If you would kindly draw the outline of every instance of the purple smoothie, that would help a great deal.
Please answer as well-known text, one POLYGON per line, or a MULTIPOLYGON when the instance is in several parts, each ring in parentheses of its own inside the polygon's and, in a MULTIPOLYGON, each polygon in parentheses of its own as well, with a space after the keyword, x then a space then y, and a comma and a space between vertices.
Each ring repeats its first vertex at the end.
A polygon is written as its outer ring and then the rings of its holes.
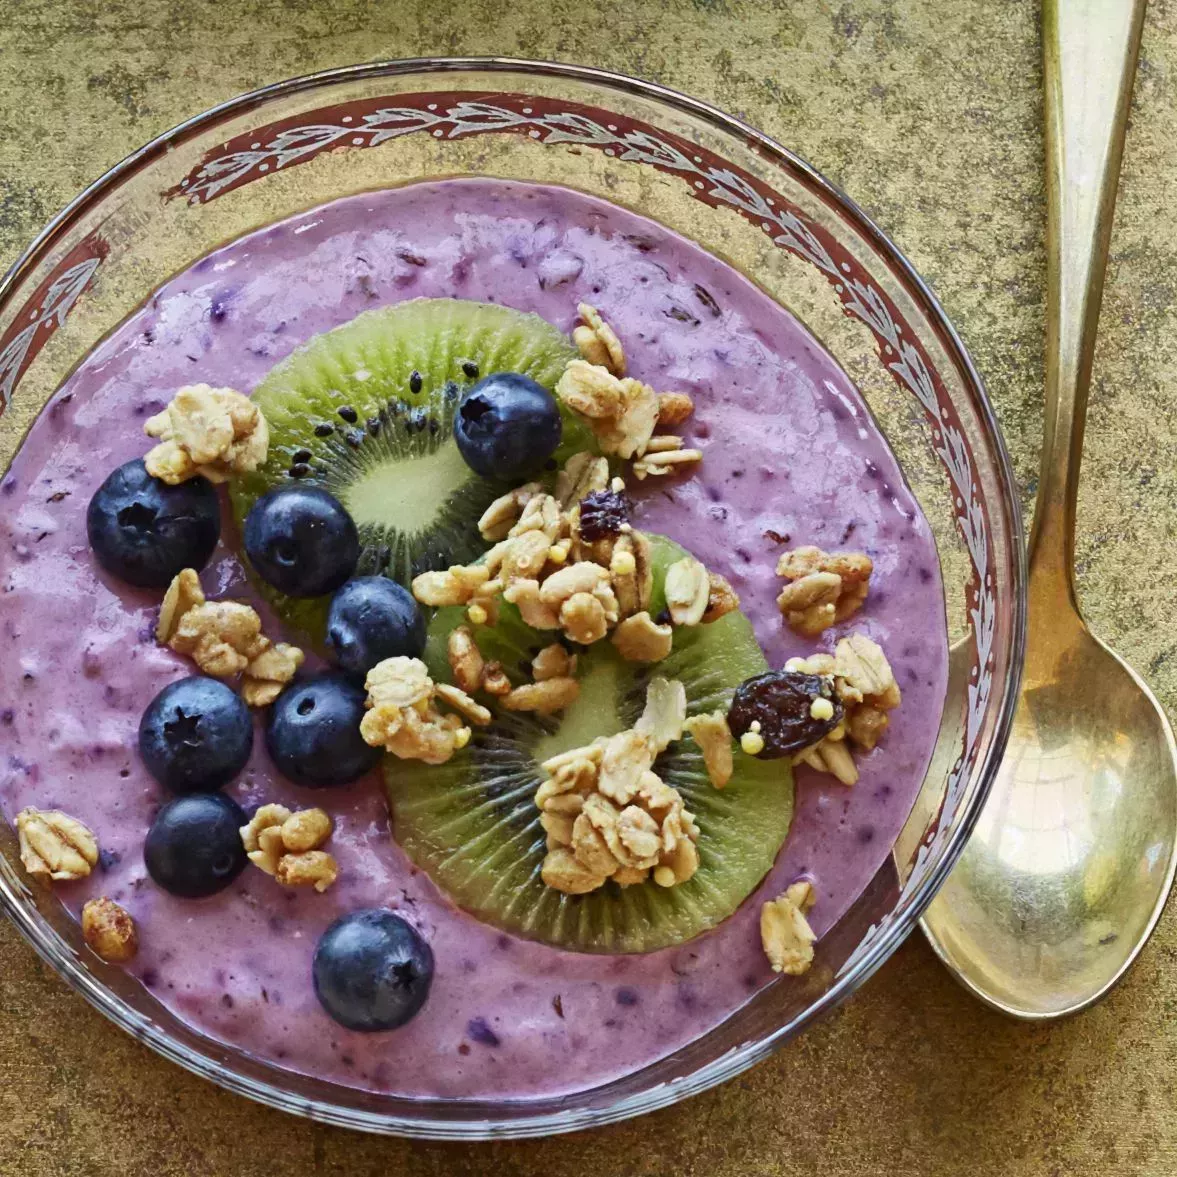
MULTIPOLYGON (((66 810, 88 824, 100 839, 103 861, 88 880, 56 888, 71 910, 102 894, 124 905, 139 923, 141 950, 130 968, 160 1001, 200 1030, 287 1067, 350 1085, 409 1096, 524 1098, 584 1089, 646 1065, 710 1030, 774 978, 758 942, 758 904, 804 873, 814 878, 818 899, 810 919, 820 936, 848 908, 887 856, 921 783, 937 732, 946 685, 947 635, 933 536, 856 389, 810 333, 739 273, 656 223, 570 190, 483 180, 452 180, 351 197, 247 236, 205 258, 166 285, 83 363, 36 422, 0 490, 0 575, 6 655, 0 668, 0 804, 8 821, 25 805, 66 810), (164 795, 137 759, 136 734, 141 712, 163 685, 193 673, 192 663, 154 644, 152 631, 160 595, 131 589, 101 573, 86 547, 85 505, 108 471, 148 449, 141 427, 184 383, 205 382, 250 391, 295 346, 378 305, 436 295, 492 301, 540 314, 568 332, 581 299, 595 304, 622 335, 632 374, 663 390, 689 391, 698 410, 681 432, 706 455, 694 478, 639 490, 639 526, 674 537, 735 586, 772 667, 858 628, 881 643, 905 696, 879 748, 858 758, 862 780, 852 789, 803 768, 797 772, 797 813, 784 850, 760 891, 720 928, 679 948, 641 956, 608 957, 568 953, 509 936, 456 910, 392 843, 378 775, 330 794, 298 789, 275 774, 259 734, 248 770, 229 791, 247 808, 268 801, 329 809, 341 879, 326 895, 284 890, 254 867, 216 898, 187 902, 162 893, 145 875, 142 839, 164 795), (390 1034, 364 1035, 343 1030, 323 1013, 311 989, 310 960, 318 936, 337 915, 369 904, 393 907, 417 926, 432 945, 437 969, 428 1004, 410 1024, 390 1034), (787 631, 776 609, 778 538, 869 553, 876 568, 866 609, 814 642, 787 631)), ((254 600, 234 553, 221 546, 202 576, 206 591, 254 600)))

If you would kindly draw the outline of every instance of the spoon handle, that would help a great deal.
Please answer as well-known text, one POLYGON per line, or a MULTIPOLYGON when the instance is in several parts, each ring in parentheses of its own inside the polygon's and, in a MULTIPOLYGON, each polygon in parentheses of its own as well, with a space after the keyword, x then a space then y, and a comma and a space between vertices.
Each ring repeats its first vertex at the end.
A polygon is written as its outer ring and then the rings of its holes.
POLYGON ((1043 29, 1048 230, 1048 283, 1045 420, 1041 472, 1030 544, 1030 593, 1039 603, 1076 606, 1073 576, 1075 508, 1088 395, 1120 164, 1146 0, 1043 0, 1043 29))

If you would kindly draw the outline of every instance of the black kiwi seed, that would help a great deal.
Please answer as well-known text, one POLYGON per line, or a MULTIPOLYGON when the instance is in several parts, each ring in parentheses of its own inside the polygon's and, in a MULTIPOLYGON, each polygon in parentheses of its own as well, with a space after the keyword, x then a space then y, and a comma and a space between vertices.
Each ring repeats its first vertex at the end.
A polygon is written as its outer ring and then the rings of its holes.
POLYGON ((368 417, 366 425, 368 431, 372 436, 376 436, 379 432, 382 422, 378 416, 368 417))
POLYGON ((317 437, 324 438, 330 436, 334 431, 334 426, 330 423, 324 422, 317 424, 314 428, 314 432, 317 437))
POLYGON ((305 462, 298 462, 291 467, 289 472, 292 477, 297 478, 302 478, 310 475, 310 466, 305 462))
POLYGON ((458 400, 460 393, 459 386, 452 380, 446 383, 444 390, 444 395, 446 400, 452 403, 458 400))
POLYGON ((410 375, 409 380, 410 391, 414 394, 420 393, 423 386, 423 379, 419 371, 414 370, 410 375))
POLYGON ((471 379, 476 379, 479 375, 480 370, 478 364, 470 360, 464 360, 461 365, 464 374, 471 379))
POLYGON ((304 448, 298 450, 293 454, 292 461, 297 464, 310 462, 312 455, 310 450, 304 448))
POLYGON ((359 448, 362 444, 364 440, 364 434, 358 429, 348 430, 345 436, 345 440, 350 447, 354 448, 359 448))
POLYGON ((338 415, 346 422, 353 425, 359 419, 355 409, 350 406, 345 405, 338 408, 338 415))

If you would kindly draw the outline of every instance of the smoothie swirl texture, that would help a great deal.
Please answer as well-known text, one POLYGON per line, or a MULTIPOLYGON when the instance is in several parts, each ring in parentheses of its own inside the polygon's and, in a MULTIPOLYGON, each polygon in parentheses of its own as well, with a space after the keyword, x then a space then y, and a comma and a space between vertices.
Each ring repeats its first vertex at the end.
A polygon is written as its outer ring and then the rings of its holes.
MULTIPOLYGON (((57 886, 57 895, 76 915, 88 899, 106 895, 134 915, 141 949, 129 968, 160 1001, 206 1034, 297 1071, 371 1090, 421 1097, 524 1098, 581 1090, 635 1070, 707 1033, 774 978, 756 930, 760 905, 803 875, 813 881, 816 903, 808 918, 819 937, 848 909, 889 853, 923 779, 939 725, 947 678, 947 635, 939 566, 930 529, 855 387, 807 329, 734 269, 662 227, 623 208, 565 189, 470 178, 352 196, 231 242, 167 283, 83 362, 38 418, 0 486, 0 595, 6 654, 0 665, 0 808, 9 822, 27 805, 74 814, 95 832, 104 855, 89 879, 57 886), (771 668, 813 652, 818 643, 788 630, 777 607, 779 541, 864 551, 875 564, 867 606, 823 639, 859 630, 885 649, 904 697, 882 742, 857 758, 861 780, 852 788, 798 767, 794 823, 774 868, 760 888, 720 927, 678 947, 641 955, 578 954, 513 937, 458 910, 397 847, 378 771, 328 797, 340 880, 325 894, 282 889, 256 869, 213 898, 186 902, 153 886, 143 865, 143 837, 165 798, 135 750, 141 713, 163 687, 193 673, 191 664, 153 639, 160 594, 124 585, 99 569, 86 542, 86 503, 112 469, 145 453, 143 426, 180 387, 198 382, 250 391, 296 347, 372 308, 421 297, 473 299, 536 313, 571 335, 580 301, 599 307, 623 339, 631 377, 693 397, 696 413, 676 430, 705 457, 690 477, 633 484, 636 527, 668 536, 733 584, 771 668), (431 995, 416 1018, 389 1034, 367 1035, 337 1026, 315 1000, 310 963, 315 942, 338 916, 363 907, 391 907, 421 932, 436 960, 431 995)), ((248 811, 268 801, 302 809, 323 799, 282 779, 256 738, 248 764, 227 793, 248 811)), ((208 593, 248 600, 262 614, 267 634, 282 629, 245 578, 227 508, 220 543, 201 576, 208 593)))

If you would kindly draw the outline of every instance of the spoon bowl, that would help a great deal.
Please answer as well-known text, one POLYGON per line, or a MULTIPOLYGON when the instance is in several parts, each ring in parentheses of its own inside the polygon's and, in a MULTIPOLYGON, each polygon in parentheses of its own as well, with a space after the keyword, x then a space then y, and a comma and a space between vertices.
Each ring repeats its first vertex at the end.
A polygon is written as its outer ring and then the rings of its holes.
POLYGON ((938 955, 975 995, 1004 1013, 1034 1021, 1075 1013, 1099 1000, 1125 973, 1158 919, 1177 867, 1177 749, 1170 724, 1147 686, 1124 661, 1091 633, 1075 610, 1057 612, 1052 623, 1031 625, 1021 696, 1003 763, 964 854, 923 921, 938 955))

